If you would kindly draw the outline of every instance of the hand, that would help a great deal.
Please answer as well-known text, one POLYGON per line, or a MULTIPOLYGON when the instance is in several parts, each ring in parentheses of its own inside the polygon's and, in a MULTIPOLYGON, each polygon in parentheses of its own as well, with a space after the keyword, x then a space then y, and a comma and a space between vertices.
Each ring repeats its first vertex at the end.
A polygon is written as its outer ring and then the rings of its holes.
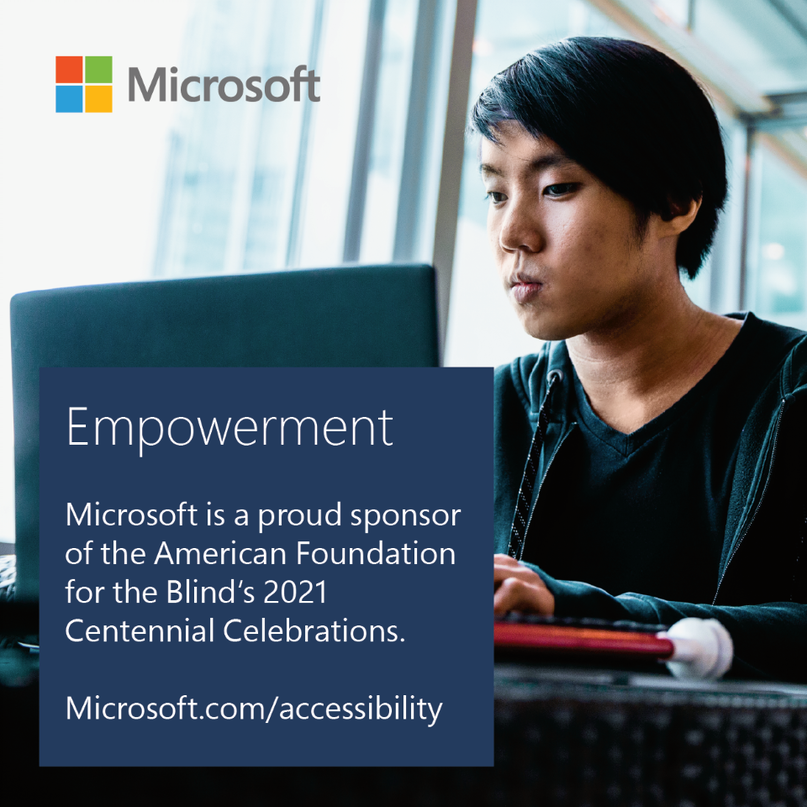
POLYGON ((555 602, 554 597, 538 574, 509 556, 497 553, 494 557, 494 616, 503 616, 512 611, 532 612, 547 615, 554 614, 555 602))

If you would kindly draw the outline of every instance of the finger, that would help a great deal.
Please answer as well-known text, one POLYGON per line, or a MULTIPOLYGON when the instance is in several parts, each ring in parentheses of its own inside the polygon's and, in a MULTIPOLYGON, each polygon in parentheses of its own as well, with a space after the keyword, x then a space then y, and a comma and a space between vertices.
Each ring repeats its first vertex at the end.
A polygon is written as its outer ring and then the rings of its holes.
POLYGON ((541 580, 540 576, 533 570, 519 563, 513 565, 507 564, 501 564, 494 562, 494 582, 500 582, 508 577, 515 577, 530 582, 537 582, 541 580))
POLYGON ((535 578, 540 579, 538 575, 533 571, 525 567, 517 568, 502 567, 494 566, 494 581, 500 582, 509 577, 513 577, 527 581, 533 580, 535 578))
POLYGON ((503 580, 494 594, 494 616, 503 616, 512 611, 520 611, 550 615, 554 614, 554 597, 536 574, 539 583, 531 583, 515 577, 510 577, 503 580))
POLYGON ((494 565, 507 565, 517 567, 522 565, 519 561, 512 557, 506 554, 498 553, 494 555, 494 565))

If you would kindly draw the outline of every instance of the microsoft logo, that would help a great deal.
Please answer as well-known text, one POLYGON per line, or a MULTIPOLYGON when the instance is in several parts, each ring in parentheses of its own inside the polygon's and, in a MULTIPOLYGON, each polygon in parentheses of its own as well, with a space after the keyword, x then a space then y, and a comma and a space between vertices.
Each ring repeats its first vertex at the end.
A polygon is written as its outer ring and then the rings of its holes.
POLYGON ((112 112, 112 56, 56 56, 56 113, 112 112))
MULTIPOLYGON (((292 98, 295 103, 303 100, 303 85, 307 85, 307 101, 318 102, 317 85, 321 79, 314 70, 309 70, 306 64, 298 64, 290 77, 273 76, 265 80, 260 76, 251 76, 245 79, 232 75, 222 77, 193 75, 180 78, 177 66, 170 67, 170 77, 165 66, 156 67, 148 85, 137 67, 128 67, 129 102, 135 102, 138 89, 144 102, 150 102, 156 93, 158 101, 210 102, 215 93, 222 102, 232 103, 240 101, 258 102, 263 99, 270 102, 282 102, 292 98)), ((55 60, 56 70, 56 113, 112 112, 112 56, 56 56, 55 60)))

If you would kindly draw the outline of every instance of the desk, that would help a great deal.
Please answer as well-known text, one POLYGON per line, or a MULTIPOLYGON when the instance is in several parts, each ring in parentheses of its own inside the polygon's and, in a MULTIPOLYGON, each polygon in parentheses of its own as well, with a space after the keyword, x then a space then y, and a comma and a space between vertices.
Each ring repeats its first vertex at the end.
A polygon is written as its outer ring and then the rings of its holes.
POLYGON ((542 792, 541 805, 678 805, 685 807, 760 805, 807 805, 807 687, 745 682, 683 683, 663 673, 624 672, 520 663, 495 665, 496 795, 505 798, 504 782, 509 803, 519 803, 542 792))
POLYGON ((29 798, 30 781, 77 790, 86 804, 108 804, 112 792, 116 804, 133 805, 160 798, 168 788, 193 804, 218 804, 232 799, 263 804, 287 789, 295 793, 294 806, 339 804, 405 807, 420 805, 579 807, 593 806, 736 807, 800 807, 807 804, 807 687, 730 682, 695 686, 682 684, 663 674, 567 668, 527 663, 497 664, 494 670, 496 750, 494 768, 353 769, 263 768, 239 769, 116 769, 113 790, 107 780, 82 770, 37 769, 37 677, 15 686, 0 685, 0 706, 7 749, 1 758, 29 798))

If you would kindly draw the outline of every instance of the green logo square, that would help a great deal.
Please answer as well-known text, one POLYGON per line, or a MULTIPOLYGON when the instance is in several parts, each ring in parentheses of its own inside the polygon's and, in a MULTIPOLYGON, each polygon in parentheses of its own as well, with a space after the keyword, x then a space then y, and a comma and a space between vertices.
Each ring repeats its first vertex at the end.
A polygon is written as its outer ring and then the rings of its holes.
POLYGON ((96 83, 112 84, 112 56, 85 56, 85 83, 96 83))

